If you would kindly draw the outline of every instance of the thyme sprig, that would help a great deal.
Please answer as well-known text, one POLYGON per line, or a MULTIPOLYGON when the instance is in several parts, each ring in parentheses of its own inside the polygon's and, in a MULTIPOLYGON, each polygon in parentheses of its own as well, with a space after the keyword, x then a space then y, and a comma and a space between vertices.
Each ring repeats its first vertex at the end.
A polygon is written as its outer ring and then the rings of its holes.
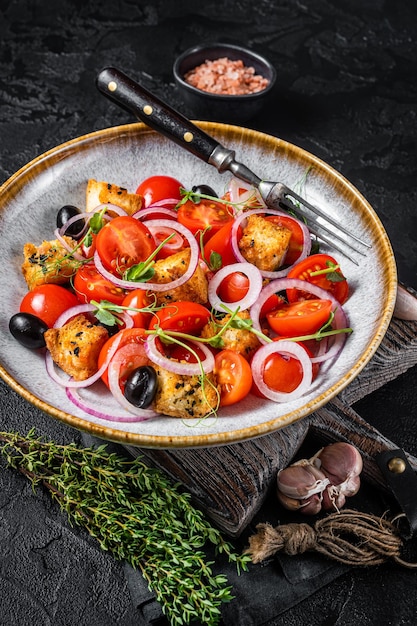
POLYGON ((29 479, 34 489, 43 486, 67 514, 70 522, 82 526, 98 541, 101 548, 112 553, 116 559, 124 560, 140 571, 155 595, 171 625, 182 626, 196 621, 214 626, 220 622, 220 604, 230 601, 233 597, 225 575, 212 573, 213 561, 208 561, 203 547, 212 543, 217 553, 222 553, 235 564, 239 573, 246 570, 251 557, 235 553, 234 549, 191 503, 189 494, 181 491, 178 485, 172 483, 160 470, 147 467, 139 457, 131 460, 107 451, 105 445, 94 448, 82 448, 73 443, 63 445, 37 438, 33 428, 26 436, 13 432, 0 432, 0 451, 10 466, 18 470, 29 479))

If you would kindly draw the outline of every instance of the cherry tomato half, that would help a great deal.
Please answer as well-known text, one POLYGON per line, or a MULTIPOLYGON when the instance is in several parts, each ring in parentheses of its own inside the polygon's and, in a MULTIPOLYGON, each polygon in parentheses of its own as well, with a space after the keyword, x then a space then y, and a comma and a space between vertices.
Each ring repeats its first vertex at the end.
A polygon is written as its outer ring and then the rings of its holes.
MULTIPOLYGON (((234 221, 229 221, 212 235, 204 246, 204 259, 211 269, 219 269, 224 266, 236 263, 236 258, 233 251, 231 240, 231 233, 234 221), (221 265, 218 267, 211 267, 211 262, 213 252, 220 256, 221 265)), ((238 238, 240 238, 242 229, 239 227, 238 234, 238 238)))
MULTIPOLYGON (((103 365, 108 356, 109 352, 117 338, 121 337, 120 342, 118 347, 120 348, 128 344, 138 344, 138 350, 136 358, 131 355, 125 359, 121 366, 119 381, 122 391, 127 379, 132 371, 138 367, 144 365, 144 358, 143 345, 147 336, 144 329, 140 328, 128 328, 120 331, 116 334, 110 337, 104 344, 99 354, 98 363, 99 368, 103 365)), ((101 377, 106 386, 109 387, 107 368, 101 377)))
POLYGON ((149 325, 149 329, 153 329, 158 325, 164 330, 180 331, 187 334, 198 335, 202 328, 206 325, 210 318, 210 312, 207 308, 200 304, 189 301, 180 301, 164 306, 161 310, 156 312, 149 325))
POLYGON ((148 307, 153 301, 147 294, 146 290, 140 289, 136 289, 127 293, 122 302, 122 306, 130 308, 127 312, 132 318, 134 323, 134 327, 141 328, 147 328, 148 325, 152 317, 152 313, 143 312, 135 309, 142 309, 148 307))
MULTIPOLYGON (((249 288, 249 280, 246 275, 240 272, 233 272, 224 278, 218 288, 218 294, 222 301, 229 303, 237 302, 245 296, 249 288)), ((279 295, 273 293, 267 300, 262 307, 259 316, 261 319, 265 317, 267 313, 277 308, 283 301, 279 295)))
MULTIPOLYGON (((302 367, 298 359, 290 356, 285 356, 278 353, 272 353, 265 359, 263 375, 263 379, 266 385, 271 389, 278 392, 289 393, 295 390, 302 380, 303 372, 302 367)), ((265 397, 259 390, 254 381, 251 392, 260 397, 265 397)), ((320 367, 318 363, 313 363, 313 380, 316 377, 320 367)), ((299 343, 307 352, 311 358, 312 354, 309 350, 303 343, 299 343)))
POLYGON ((121 306, 126 295, 126 291, 115 285, 100 274, 93 263, 87 263, 79 268, 76 273, 74 279, 74 289, 78 299, 82 303, 87 303, 94 299, 96 301, 105 300, 121 306))
POLYGON ((200 232, 204 232, 203 242, 205 243, 226 224, 233 220, 233 213, 231 207, 227 204, 206 199, 202 199, 197 204, 189 200, 179 207, 177 214, 178 221, 189 229, 195 235, 200 232), (207 227, 211 227, 206 231, 207 227))
POLYGON ((287 251, 284 262, 286 266, 292 265, 297 261, 303 248, 304 235, 301 227, 296 220, 290 217, 270 215, 266 217, 266 219, 290 230, 291 232, 291 236, 288 250, 287 251))
POLYGON ((315 333, 322 326, 326 323, 329 318, 333 303, 329 300, 313 299, 315 300, 305 300, 298 302, 280 305, 279 307, 266 315, 269 324, 274 331, 282 336, 293 337, 311 334, 315 333))
POLYGON ((37 287, 27 293, 22 300, 20 306, 20 312, 29 313, 34 315, 41 319, 49 328, 53 327, 54 323, 63 312, 72 307, 79 305, 79 300, 74 294, 67 289, 61 286, 53 284, 45 284, 37 287))
MULTIPOLYGON (((310 256, 296 264, 288 273, 288 278, 296 278, 305 280, 324 289, 329 292, 342 304, 346 301, 349 293, 349 288, 348 283, 338 265, 337 261, 329 255, 322 253, 318 253, 310 256), (322 272, 327 269, 326 273, 322 272)), ((311 294, 294 289, 289 289, 286 296, 291 303, 301 299, 311 299, 315 297, 311 294)))
POLYGON ((251 368, 247 360, 240 354, 232 350, 226 349, 216 354, 214 371, 218 383, 220 387, 220 406, 228 406, 236 403, 240 401, 248 395, 252 386, 252 375, 251 368))
POLYGON ((206 358, 205 354, 201 348, 197 345, 191 345, 186 341, 182 341, 185 345, 173 344, 169 346, 165 346, 165 354, 170 356, 170 358, 191 363, 196 363, 197 361, 195 354, 197 354, 197 356, 202 362, 206 358))
POLYGON ((108 222, 99 232, 96 239, 96 249, 104 266, 107 270, 121 275, 127 269, 147 259, 156 248, 156 244, 152 235, 146 226, 138 220, 130 216, 118 216, 108 222))
POLYGON ((222 301, 229 303, 237 302, 238 301, 245 297, 249 287, 249 280, 246 275, 240 272, 234 272, 227 275, 220 284, 218 290, 218 294, 222 301))
POLYGON ((160 175, 155 175, 146 179, 140 184, 135 192, 143 197, 144 205, 145 208, 156 202, 167 199, 175 199, 179 201, 181 199, 180 188, 183 187, 182 183, 173 177, 160 175))

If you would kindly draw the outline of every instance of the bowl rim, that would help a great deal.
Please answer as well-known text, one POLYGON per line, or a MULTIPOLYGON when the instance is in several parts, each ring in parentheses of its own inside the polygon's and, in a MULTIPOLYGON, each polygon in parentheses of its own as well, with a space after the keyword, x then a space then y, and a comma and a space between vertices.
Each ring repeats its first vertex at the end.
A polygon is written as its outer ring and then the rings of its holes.
POLYGON ((263 56, 257 52, 239 45, 219 42, 212 44, 200 44, 190 47, 179 55, 176 59, 173 65, 173 71, 174 77, 178 84, 189 92, 201 96, 210 100, 217 100, 227 102, 234 101, 248 101, 257 99, 266 95, 272 90, 275 84, 277 75, 275 67, 263 56), (180 67, 181 63, 189 56, 205 50, 213 50, 218 47, 236 51, 256 60, 267 68, 271 75, 269 79, 269 83, 265 88, 258 92, 250 94, 218 94, 205 91, 197 88, 191 85, 184 80, 180 67))
MULTIPOLYGON (((299 408, 290 412, 255 425, 247 425, 235 430, 212 433, 199 433, 190 435, 161 435, 137 433, 121 430, 116 426, 105 423, 99 424, 65 412, 65 410, 50 404, 28 389, 9 372, 4 364, 0 361, 0 377, 16 392, 33 405, 47 414, 79 430, 88 432, 104 439, 147 448, 170 449, 206 447, 237 443, 269 434, 294 422, 322 407, 344 389, 361 371, 376 352, 388 328, 395 306, 397 279, 394 255, 386 232, 381 221, 371 206, 355 186, 351 183, 339 172, 318 157, 300 147, 272 135, 242 127, 217 122, 195 121, 198 126, 210 133, 220 132, 245 137, 250 144, 258 140, 267 143, 279 144, 281 149, 308 159, 309 163, 318 165, 323 174, 329 175, 343 185, 344 193, 360 205, 375 229, 386 271, 384 278, 385 283, 383 308, 375 328, 364 350, 350 370, 334 383, 332 387, 299 408)), ((101 129, 69 140, 39 155, 16 172, 0 186, 0 213, 14 196, 15 187, 35 174, 44 171, 50 164, 59 163, 68 156, 72 156, 79 150, 87 150, 95 142, 103 143, 112 142, 120 136, 124 139, 154 132, 142 123, 135 123, 101 129)))

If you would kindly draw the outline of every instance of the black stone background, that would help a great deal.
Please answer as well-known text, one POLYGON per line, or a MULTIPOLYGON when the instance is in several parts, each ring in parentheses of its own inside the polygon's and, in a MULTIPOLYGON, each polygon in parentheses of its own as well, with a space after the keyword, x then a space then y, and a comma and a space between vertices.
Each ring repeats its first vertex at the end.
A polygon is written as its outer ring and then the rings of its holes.
MULTIPOLYGON (((417 107, 417 5, 414 0, 257 0, 231 0, 198 2, 191 0, 62 0, 53 3, 40 0, 0 0, 0 183, 41 153, 79 135, 110 126, 126 123, 134 120, 99 95, 93 83, 97 72, 106 65, 116 65, 192 117, 177 94, 171 70, 175 56, 196 43, 218 40, 245 45, 267 56, 277 68, 278 82, 274 100, 246 126, 279 136, 319 156, 345 175, 373 205, 391 238, 401 281, 417 289, 416 165, 417 107)), ((159 612, 151 602, 138 609, 139 599, 148 596, 130 570, 102 551, 81 529, 72 528, 45 493, 34 493, 22 477, 2 466, 0 477, 0 624, 7 626, 113 626, 149 625, 159 612)), ((390 624, 415 624, 417 611, 417 573, 393 566, 350 570, 290 609, 280 614, 280 587, 276 566, 255 567, 239 584, 238 599, 228 607, 224 617, 228 624, 259 626, 390 624)), ((417 454, 415 367, 395 381, 354 407, 385 435, 412 453, 417 454)), ((61 442, 82 442, 81 434, 38 411, 1 383, 1 429, 26 431, 34 425, 39 433, 61 442)))

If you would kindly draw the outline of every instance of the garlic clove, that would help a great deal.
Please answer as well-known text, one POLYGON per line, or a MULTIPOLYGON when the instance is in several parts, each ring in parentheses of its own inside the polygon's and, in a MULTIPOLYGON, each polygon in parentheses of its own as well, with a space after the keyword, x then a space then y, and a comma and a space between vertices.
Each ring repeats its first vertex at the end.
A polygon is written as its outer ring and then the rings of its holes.
POLYGON ((344 442, 338 442, 324 447, 317 456, 314 462, 323 474, 329 478, 330 482, 334 485, 338 485, 344 482, 353 476, 359 476, 363 468, 363 462, 362 457, 358 449, 351 444, 344 442))
POLYGON ((317 493, 321 493, 330 482, 328 478, 319 470, 309 464, 303 465, 300 464, 296 465, 292 465, 278 472, 277 481, 277 486, 280 492, 291 498, 302 499, 307 498, 317 493))
POLYGON ((347 497, 351 497, 355 495, 359 490, 361 481, 359 476, 352 476, 338 486, 339 490, 347 497))
POLYGON ((321 501, 321 494, 313 494, 310 498, 304 499, 297 499, 288 497, 278 490, 277 491, 277 496, 278 500, 282 505, 285 509, 292 511, 297 511, 304 514, 311 515, 317 514, 321 509, 322 506, 321 501))

